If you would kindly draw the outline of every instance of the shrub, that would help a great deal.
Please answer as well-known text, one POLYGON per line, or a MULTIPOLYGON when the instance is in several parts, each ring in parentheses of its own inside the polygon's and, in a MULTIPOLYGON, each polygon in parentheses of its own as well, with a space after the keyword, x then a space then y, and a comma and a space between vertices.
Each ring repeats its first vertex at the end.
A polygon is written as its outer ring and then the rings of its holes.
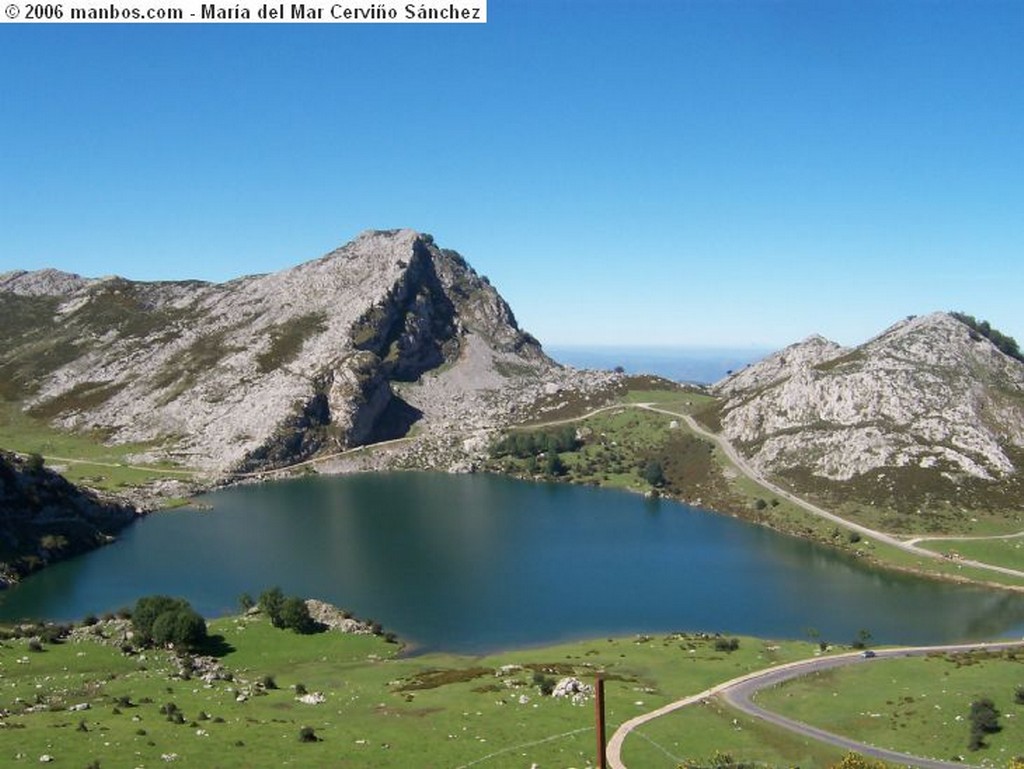
POLYGON ((177 648, 194 649, 198 647, 206 640, 207 634, 205 620, 189 606, 167 611, 158 616, 153 624, 151 632, 152 641, 157 644, 164 645, 170 644, 177 648))
POLYGON ((300 727, 298 738, 300 742, 305 743, 317 742, 321 740, 315 733, 314 728, 307 726, 300 727))
POLYGON ((271 623, 275 627, 281 627, 281 614, 283 607, 285 598, 280 588, 275 586, 266 590, 261 593, 259 600, 260 609, 266 614, 271 623))
POLYGON ((205 641, 207 634, 205 620, 183 599, 160 595, 143 597, 138 600, 132 613, 133 628, 142 643, 172 644, 188 649, 194 649, 205 641))
POLYGON ((295 633, 304 634, 310 634, 316 631, 317 623, 312 619, 305 601, 297 597, 284 598, 280 611, 280 627, 291 629, 295 633))
POLYGON ((970 728, 970 735, 967 747, 971 750, 977 750, 984 746, 984 735, 1000 732, 1001 728, 998 722, 999 713, 991 699, 987 698, 982 698, 971 703, 969 714, 970 728))
POLYGON ((302 683, 295 683, 294 689, 296 696, 305 696, 308 692, 307 687, 302 683))
POLYGON ((659 487, 665 485, 665 478, 662 463, 656 460, 650 460, 645 465, 643 471, 643 476, 646 482, 653 487, 659 487))
POLYGON ((739 648, 740 643, 738 638, 732 638, 728 639, 721 637, 715 640, 714 649, 718 651, 730 652, 735 651, 739 648))
POLYGON ((541 695, 546 696, 550 696, 552 693, 557 682, 551 677, 539 671, 535 671, 533 675, 533 683, 539 687, 541 695))
POLYGON ((265 675, 260 682, 264 689, 270 690, 274 690, 279 689, 275 679, 272 675, 265 675))

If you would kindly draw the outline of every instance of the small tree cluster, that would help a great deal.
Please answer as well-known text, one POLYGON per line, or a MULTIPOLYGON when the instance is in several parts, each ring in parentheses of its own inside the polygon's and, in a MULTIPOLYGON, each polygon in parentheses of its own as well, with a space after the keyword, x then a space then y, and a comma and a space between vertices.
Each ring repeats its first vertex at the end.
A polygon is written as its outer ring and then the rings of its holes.
POLYGON ((575 428, 568 426, 560 429, 530 432, 517 431, 510 434, 496 445, 493 451, 494 456, 511 455, 520 458, 526 458, 538 455, 542 453, 557 453, 574 451, 580 446, 576 436, 575 428))
POLYGON ((195 650, 203 644, 208 636, 205 620, 183 599, 160 595, 143 597, 138 600, 132 613, 132 623, 136 636, 142 644, 170 645, 183 650, 195 650))
POLYGON ((273 626, 279 628, 290 629, 294 632, 302 634, 310 634, 318 631, 320 627, 311 616, 304 600, 298 597, 286 597, 279 587, 274 586, 262 592, 259 599, 260 609, 265 613, 273 626))
POLYGON ((988 339, 1003 353, 1019 361, 1024 362, 1024 357, 1019 348, 1018 344, 1014 338, 1006 335, 994 328, 986 321, 979 321, 973 316, 960 312, 951 312, 952 316, 972 329, 975 333, 988 339))

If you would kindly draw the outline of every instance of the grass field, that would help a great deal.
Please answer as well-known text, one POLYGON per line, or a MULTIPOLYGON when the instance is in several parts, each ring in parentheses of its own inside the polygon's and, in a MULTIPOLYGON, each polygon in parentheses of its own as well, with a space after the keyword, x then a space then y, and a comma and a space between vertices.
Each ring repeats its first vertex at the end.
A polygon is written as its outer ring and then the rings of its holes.
POLYGON ((1015 703, 1016 688, 1024 684, 1024 656, 1017 652, 996 652, 877 660, 868 665, 857 665, 800 678, 761 693, 757 702, 767 708, 817 726, 887 748, 949 760, 961 760, 976 766, 983 761, 1004 767, 1013 756, 1024 755, 1024 704, 1015 703), (968 751, 969 722, 968 718, 971 702, 983 697, 991 698, 1000 712, 1001 730, 984 738, 988 746, 976 751, 968 751))
POLYGON ((105 445, 99 435, 73 433, 55 429, 41 420, 24 413, 17 402, 0 400, 0 448, 25 454, 36 453, 49 458, 47 464, 73 482, 104 490, 114 491, 127 487, 139 486, 164 478, 190 478, 192 473, 166 463, 147 465, 142 469, 127 466, 130 456, 154 448, 146 444, 105 445))
POLYGON ((921 547, 943 554, 958 555, 963 558, 995 564, 1024 571, 1024 536, 1004 539, 976 540, 957 539, 924 541, 920 543, 921 547))
POLYGON ((676 769, 687 762, 695 762, 701 766, 714 766, 716 754, 727 754, 735 763, 754 764, 772 767, 826 767, 835 765, 845 754, 842 750, 798 736, 742 714, 725 705, 716 697, 705 703, 687 707, 642 726, 632 734, 625 744, 622 758, 631 769, 676 769))
MULTIPOLYGON (((802 642, 771 643, 742 637, 735 652, 716 651, 714 637, 678 634, 624 639, 604 639, 476 657, 435 654, 404 658, 396 656, 397 647, 373 636, 349 636, 333 633, 303 636, 276 629, 260 618, 232 618, 211 621, 222 663, 235 674, 233 682, 175 678, 176 667, 165 651, 126 656, 116 648, 87 640, 70 641, 32 652, 23 638, 0 644, 0 763, 12 766, 38 764, 40 755, 52 755, 59 766, 150 767, 165 765, 167 755, 180 767, 457 767, 473 765, 490 769, 594 765, 593 700, 578 704, 542 695, 537 681, 575 675, 589 684, 598 671, 605 677, 609 732, 625 719, 749 670, 811 654, 811 646, 802 642), (295 685, 324 694, 324 703, 312 706, 296 701, 295 685), (304 725, 312 728, 319 742, 300 743, 298 734, 304 725), (254 694, 253 684, 272 676, 277 687, 254 694), (180 723, 167 719, 168 705, 181 714, 180 723), (89 709, 68 710, 88 703, 89 709)), ((716 750, 718 737, 710 733, 686 755, 699 756, 716 750)), ((631 738, 626 745, 641 751, 647 740, 631 738)))

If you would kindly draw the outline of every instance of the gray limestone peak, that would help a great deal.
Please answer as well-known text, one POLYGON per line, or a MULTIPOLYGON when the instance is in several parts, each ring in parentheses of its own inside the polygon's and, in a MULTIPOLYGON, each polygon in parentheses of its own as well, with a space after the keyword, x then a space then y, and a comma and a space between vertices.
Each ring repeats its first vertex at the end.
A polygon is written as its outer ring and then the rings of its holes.
POLYGON ((404 434, 412 423, 443 432, 446 424, 489 426, 508 418, 517 403, 560 372, 533 337, 519 329, 513 313, 494 288, 456 252, 438 247, 430 236, 404 229, 369 231, 320 258, 272 274, 248 276, 218 284, 196 281, 138 282, 117 278, 91 280, 53 271, 7 273, 0 278, 0 312, 14 295, 33 298, 38 304, 17 307, 22 321, 0 329, 0 374, 18 389, 7 394, 23 401, 31 412, 64 428, 101 431, 113 441, 148 443, 151 455, 213 470, 257 470, 404 434))
POLYGON ((1006 355, 954 316, 940 312, 900 321, 860 346, 846 350, 821 342, 803 343, 773 356, 716 386, 724 398, 720 416, 722 430, 761 470, 770 474, 804 471, 828 480, 843 481, 887 468, 933 469, 955 483, 957 478, 995 480, 1017 474, 1014 458, 1024 447, 1024 364, 1006 355), (791 359, 799 351, 798 362, 782 364, 776 355, 791 359))

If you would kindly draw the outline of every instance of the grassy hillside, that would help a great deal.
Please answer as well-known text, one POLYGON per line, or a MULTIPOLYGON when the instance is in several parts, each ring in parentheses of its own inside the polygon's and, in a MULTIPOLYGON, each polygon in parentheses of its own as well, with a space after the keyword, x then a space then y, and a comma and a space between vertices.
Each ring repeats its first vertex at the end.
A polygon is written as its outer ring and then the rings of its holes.
POLYGON ((152 447, 146 444, 105 445, 102 435, 93 433, 75 433, 53 428, 42 419, 23 412, 18 402, 0 399, 0 448, 24 454, 36 453, 48 459, 47 465, 58 469, 69 481, 105 491, 117 492, 138 487, 165 478, 188 480, 194 477, 195 472, 165 463, 147 463, 134 459, 133 455, 143 453, 152 447))

